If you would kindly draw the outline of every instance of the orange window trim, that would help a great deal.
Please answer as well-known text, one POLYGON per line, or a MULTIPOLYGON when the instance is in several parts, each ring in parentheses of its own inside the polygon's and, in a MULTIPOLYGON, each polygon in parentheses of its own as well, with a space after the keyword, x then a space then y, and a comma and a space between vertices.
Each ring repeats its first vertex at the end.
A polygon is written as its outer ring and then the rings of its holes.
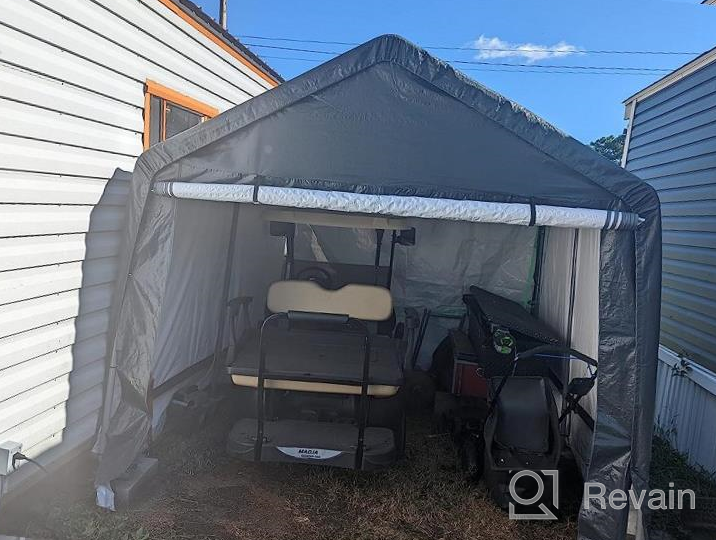
POLYGON ((209 30, 185 12, 171 0, 157 0, 162 4, 210 40, 223 49, 263 79, 273 86, 278 86, 278 82, 252 63, 239 52, 209 30))
POLYGON ((208 118, 216 117, 219 113, 218 109, 151 80, 147 80, 145 84, 144 119, 143 145, 145 150, 149 148, 150 144, 150 122, 151 116, 150 112, 151 102, 151 97, 154 96, 182 107, 208 118))
POLYGON ((150 110, 151 99, 151 95, 145 88, 144 111, 144 117, 143 140, 143 149, 146 150, 150 147, 150 121, 151 117, 150 110))
POLYGON ((164 99, 182 107, 210 118, 219 115, 219 110, 200 101, 151 80, 146 80, 146 92, 157 97, 164 99))

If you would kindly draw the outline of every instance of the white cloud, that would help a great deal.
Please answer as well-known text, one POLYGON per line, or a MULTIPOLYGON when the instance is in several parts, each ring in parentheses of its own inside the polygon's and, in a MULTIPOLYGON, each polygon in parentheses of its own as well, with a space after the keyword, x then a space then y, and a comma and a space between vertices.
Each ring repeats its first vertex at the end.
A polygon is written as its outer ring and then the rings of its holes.
POLYGON ((581 53, 581 48, 563 41, 550 45, 527 43, 512 43, 501 39, 497 37, 489 37, 481 35, 478 39, 469 43, 468 46, 479 50, 475 58, 480 59, 513 58, 520 58, 525 60, 530 63, 540 60, 551 58, 559 58, 581 53))

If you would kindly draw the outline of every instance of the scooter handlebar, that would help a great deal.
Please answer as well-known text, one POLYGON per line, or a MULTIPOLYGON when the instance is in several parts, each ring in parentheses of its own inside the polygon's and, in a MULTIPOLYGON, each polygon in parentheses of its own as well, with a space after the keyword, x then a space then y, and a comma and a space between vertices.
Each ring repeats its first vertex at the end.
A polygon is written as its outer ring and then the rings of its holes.
POLYGON ((597 361, 586 355, 568 347, 553 345, 542 345, 537 347, 518 353, 514 360, 517 361, 522 360, 546 353, 568 354, 596 368, 598 365, 597 361))

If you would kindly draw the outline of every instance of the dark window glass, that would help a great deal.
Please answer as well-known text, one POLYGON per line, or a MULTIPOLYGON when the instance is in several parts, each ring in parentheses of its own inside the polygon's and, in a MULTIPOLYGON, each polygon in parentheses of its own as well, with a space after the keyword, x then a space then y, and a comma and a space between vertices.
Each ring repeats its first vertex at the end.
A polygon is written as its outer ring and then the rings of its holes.
POLYGON ((190 128, 198 124, 202 121, 203 116, 166 101, 165 128, 165 139, 169 138, 190 128))
POLYGON ((205 119, 204 115, 197 113, 154 95, 150 95, 149 112, 149 146, 159 143, 200 123, 205 119))
POLYGON ((162 141, 163 100, 155 96, 151 96, 150 101, 149 138, 149 142, 150 146, 162 141))

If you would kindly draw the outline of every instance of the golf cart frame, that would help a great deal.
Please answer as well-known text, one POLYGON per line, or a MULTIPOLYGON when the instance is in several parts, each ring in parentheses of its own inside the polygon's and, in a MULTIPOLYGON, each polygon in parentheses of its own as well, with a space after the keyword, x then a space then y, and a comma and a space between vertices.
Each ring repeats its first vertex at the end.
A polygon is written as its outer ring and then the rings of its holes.
MULTIPOLYGON (((267 301, 267 314, 258 331, 258 341, 249 319, 250 297, 239 297, 229 302, 229 314, 235 353, 228 369, 236 386, 250 387, 248 417, 242 418, 232 427, 227 446, 229 454, 256 461, 308 462, 353 469, 373 469, 390 465, 403 453, 405 440, 405 415, 400 390, 404 367, 409 364, 404 322, 396 324, 390 289, 396 245, 413 245, 416 233, 400 220, 360 216, 335 216, 322 212, 271 211, 264 217, 270 221, 270 235, 285 238, 285 257, 281 280, 270 285, 267 301), (341 279, 340 272, 329 264, 295 260, 296 223, 341 227, 375 229, 376 247, 373 267, 364 266, 361 283, 346 283, 346 279, 355 279, 355 264, 349 268, 350 277, 341 279), (298 407, 312 401, 320 404, 316 406, 318 420, 303 420, 293 417, 296 411, 279 403, 288 399, 298 407), (389 267, 380 266, 385 229, 392 231, 389 267), (334 423, 321 421, 333 399, 340 410, 334 423), (375 379, 386 374, 372 373, 371 364, 381 372, 386 372, 385 362, 396 362, 391 380, 375 379), (352 365, 338 359, 318 360, 327 351, 351 356, 352 365), (256 371, 247 369, 255 352, 257 359, 256 371), (341 403, 344 397, 355 401, 352 416, 350 404, 341 403), (240 335, 241 319, 248 330, 240 335), (290 357, 289 362, 276 357, 283 354, 290 357), (294 347, 284 348, 285 341, 291 341, 294 347), (384 402, 394 402, 392 406, 382 407, 384 402), (385 287, 378 285, 385 275, 385 287), (280 418, 282 408, 288 419, 280 418)), ((413 310, 406 310, 406 319, 414 318, 413 310)), ((418 326, 411 321, 407 328, 418 326)))

